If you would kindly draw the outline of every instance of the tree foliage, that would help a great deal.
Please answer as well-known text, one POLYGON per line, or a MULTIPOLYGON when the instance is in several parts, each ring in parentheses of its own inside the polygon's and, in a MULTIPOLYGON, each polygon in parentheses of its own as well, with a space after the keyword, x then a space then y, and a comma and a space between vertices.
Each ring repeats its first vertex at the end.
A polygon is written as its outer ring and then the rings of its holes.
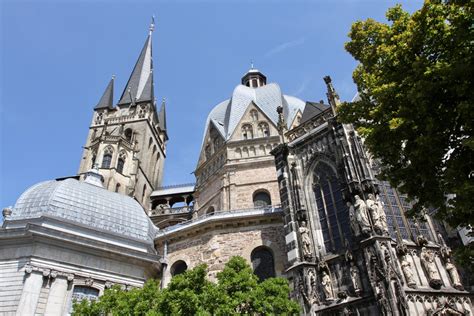
POLYGON ((150 316, 163 315, 238 315, 242 314, 263 315, 294 315, 299 313, 299 307, 297 303, 289 299, 289 288, 287 280, 282 278, 271 278, 260 282, 244 259, 240 257, 232 257, 221 272, 217 274, 217 284, 206 280, 207 271, 205 265, 200 265, 179 275, 173 277, 167 288, 161 290, 156 280, 148 280, 143 287, 126 291, 117 286, 106 290, 102 296, 96 301, 90 301, 84 300, 79 303, 75 303, 73 315, 93 316, 98 315, 146 315, 150 316))
POLYGON ((381 176, 388 181, 415 202, 411 215, 418 215, 423 208, 436 208, 438 217, 446 221, 453 227, 459 226, 474 225, 474 142, 473 138, 474 110, 474 5, 472 1, 426 0, 421 9, 410 15, 399 6, 389 9, 386 15, 389 23, 382 23, 369 19, 354 23, 349 34, 351 40, 346 45, 346 50, 360 63, 352 74, 359 91, 360 100, 350 103, 343 103, 338 109, 338 116, 344 123, 353 123, 365 139, 367 147, 374 157, 381 162, 381 176))

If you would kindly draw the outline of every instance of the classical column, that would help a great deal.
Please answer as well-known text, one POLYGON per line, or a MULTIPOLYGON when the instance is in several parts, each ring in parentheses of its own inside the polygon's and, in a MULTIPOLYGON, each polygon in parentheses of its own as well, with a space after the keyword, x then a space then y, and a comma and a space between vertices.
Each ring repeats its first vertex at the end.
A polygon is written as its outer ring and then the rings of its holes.
POLYGON ((64 310, 64 306, 66 301, 67 287, 67 281, 66 277, 58 276, 52 282, 50 289, 47 303, 45 311, 45 315, 62 315, 64 310))
POLYGON ((43 283, 43 273, 36 271, 27 270, 28 275, 26 277, 17 310, 16 315, 34 315, 36 310, 37 305, 43 283))

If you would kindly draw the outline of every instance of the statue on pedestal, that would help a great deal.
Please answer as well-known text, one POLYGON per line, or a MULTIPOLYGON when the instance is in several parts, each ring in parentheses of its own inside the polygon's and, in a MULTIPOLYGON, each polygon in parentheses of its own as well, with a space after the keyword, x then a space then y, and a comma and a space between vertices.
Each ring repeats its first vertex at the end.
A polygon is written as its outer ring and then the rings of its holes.
POLYGON ((380 213, 377 204, 373 195, 374 194, 368 194, 368 198, 366 202, 367 207, 370 213, 375 230, 379 233, 383 233, 383 228, 381 224, 380 213))
POLYGON ((355 293, 359 296, 362 291, 362 284, 358 267, 352 262, 351 261, 350 274, 352 283, 355 293))
POLYGON ((355 201, 354 205, 357 222, 359 223, 362 233, 366 234, 370 233, 371 229, 370 221, 367 213, 368 209, 367 204, 357 195, 355 195, 355 201))
POLYGON ((447 258, 445 267, 451 279, 451 280, 453 287, 459 290, 463 290, 464 289, 461 282, 459 274, 456 267, 455 266, 451 261, 450 258, 447 258))
POLYGON ((406 255, 404 255, 401 259, 400 261, 401 267, 402 270, 406 280, 408 286, 412 288, 416 288, 416 281, 415 281, 412 269, 411 264, 407 259, 406 255))
POLYGON ((420 258, 424 268, 427 274, 430 285, 431 286, 435 288, 439 288, 442 284, 441 278, 436 266, 435 261, 435 255, 433 251, 429 250, 425 247, 422 247, 420 258))
POLYGON ((299 231, 301 239, 302 245, 302 251, 304 259, 308 259, 312 258, 311 243, 311 239, 309 234, 309 230, 306 226, 306 222, 302 221, 298 231, 299 231))
POLYGON ((329 275, 328 275, 326 271, 323 271, 322 274, 321 284, 325 295, 325 299, 328 301, 334 300, 334 298, 332 288, 332 282, 329 275))
POLYGON ((347 202, 346 204, 349 210, 350 225, 353 233, 354 233, 355 236, 359 236, 360 234, 360 227, 358 222, 357 219, 354 207, 351 202, 347 202))

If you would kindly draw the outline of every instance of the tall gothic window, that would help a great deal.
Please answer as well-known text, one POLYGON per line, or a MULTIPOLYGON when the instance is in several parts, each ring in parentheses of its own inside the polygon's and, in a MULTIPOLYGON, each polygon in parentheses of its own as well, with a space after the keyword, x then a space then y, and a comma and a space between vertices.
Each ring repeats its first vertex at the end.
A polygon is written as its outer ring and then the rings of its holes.
POLYGON ((123 173, 124 164, 125 162, 123 158, 119 158, 117 162, 117 172, 122 173, 123 173))
POLYGON ((110 168, 111 164, 113 151, 112 148, 108 147, 104 150, 104 152, 102 162, 102 168, 110 168))
POLYGON ((327 252, 336 252, 340 250, 344 247, 344 239, 350 242, 351 238, 348 209, 343 200, 340 184, 334 171, 330 166, 323 162, 319 162, 316 167, 313 174, 313 188, 315 196, 318 215, 324 240, 324 244, 327 252))
POLYGON ((271 200, 270 196, 267 192, 261 191, 254 193, 253 198, 254 207, 259 208, 265 207, 271 205, 271 200))
POLYGON ((264 281, 264 280, 275 276, 274 258, 272 253, 270 249, 264 246, 261 246, 254 249, 251 254, 251 260, 254 272, 256 274, 260 281, 264 281))
POLYGON ((404 239, 408 240, 420 234, 427 238, 428 240, 432 240, 430 230, 425 222, 417 222, 418 228, 414 220, 408 219, 403 215, 413 206, 407 201, 406 196, 401 195, 398 191, 392 188, 388 182, 384 181, 380 181, 378 184, 380 193, 380 197, 384 205, 384 211, 385 211, 390 233, 393 238, 397 238, 397 233, 404 239))

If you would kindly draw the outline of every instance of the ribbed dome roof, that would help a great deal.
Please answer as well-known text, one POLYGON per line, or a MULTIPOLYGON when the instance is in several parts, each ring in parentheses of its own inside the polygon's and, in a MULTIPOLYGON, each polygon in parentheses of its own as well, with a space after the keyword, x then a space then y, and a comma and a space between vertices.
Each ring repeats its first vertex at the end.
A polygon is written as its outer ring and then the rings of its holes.
POLYGON ((295 97, 283 95, 277 83, 271 83, 270 84, 255 88, 248 87, 243 85, 238 85, 234 90, 231 99, 220 103, 212 109, 208 117, 204 133, 206 133, 210 123, 212 122, 225 140, 229 139, 240 121, 250 103, 253 102, 270 118, 273 123, 277 124, 278 120, 277 107, 282 106, 285 119, 287 124, 291 124, 298 110, 304 111, 305 102, 295 97))
POLYGON ((111 192, 103 188, 87 183, 78 181, 72 178, 61 181, 47 181, 36 184, 25 191, 15 203, 10 220, 37 218, 44 216, 57 218, 81 224, 93 229, 109 232, 131 238, 152 243, 156 233, 156 229, 138 202, 127 196, 111 192))

